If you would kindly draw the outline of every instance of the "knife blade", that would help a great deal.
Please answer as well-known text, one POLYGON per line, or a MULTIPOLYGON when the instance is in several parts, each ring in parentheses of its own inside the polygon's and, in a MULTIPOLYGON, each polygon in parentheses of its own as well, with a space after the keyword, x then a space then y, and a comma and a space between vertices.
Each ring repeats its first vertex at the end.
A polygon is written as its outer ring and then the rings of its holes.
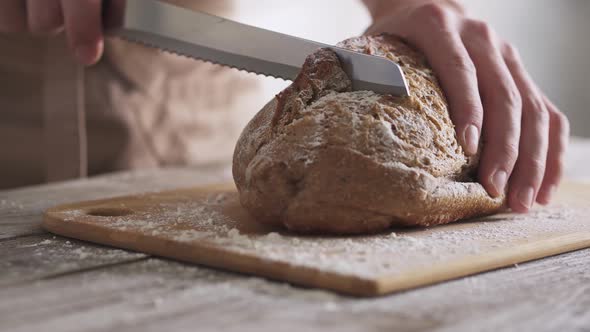
POLYGON ((353 90, 369 90, 379 93, 400 96, 409 95, 409 90, 402 70, 396 63, 384 57, 368 55, 247 25, 198 11, 193 11, 155 0, 105 0, 103 17, 106 34, 118 37, 181 55, 263 75, 294 81, 307 56, 320 48, 329 48, 337 54, 345 71, 352 81, 353 90))

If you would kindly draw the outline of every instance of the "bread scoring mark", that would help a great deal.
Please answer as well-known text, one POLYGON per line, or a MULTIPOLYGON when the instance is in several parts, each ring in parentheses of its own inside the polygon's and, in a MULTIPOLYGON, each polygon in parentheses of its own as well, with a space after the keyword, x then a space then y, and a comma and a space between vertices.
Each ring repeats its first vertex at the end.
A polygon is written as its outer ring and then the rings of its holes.
POLYGON ((332 51, 328 49, 320 49, 307 58, 299 74, 290 86, 275 97, 277 101, 271 125, 275 129, 280 122, 284 125, 289 123, 297 116, 297 112, 302 110, 321 97, 330 93, 348 91, 352 90, 352 83, 345 73, 336 54, 332 51))

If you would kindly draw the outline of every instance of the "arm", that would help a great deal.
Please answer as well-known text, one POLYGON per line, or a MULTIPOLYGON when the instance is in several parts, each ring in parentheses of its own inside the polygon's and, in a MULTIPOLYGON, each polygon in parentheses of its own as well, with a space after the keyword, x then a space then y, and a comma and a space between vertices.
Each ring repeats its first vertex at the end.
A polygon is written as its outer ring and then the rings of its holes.
POLYGON ((373 17, 373 25, 368 29, 367 34, 391 33, 402 37, 422 51, 436 72, 450 104, 450 113, 456 128, 459 141, 468 155, 477 153, 480 140, 484 142, 480 158, 479 180, 493 197, 507 191, 509 205, 516 212, 527 212, 535 201, 546 205, 561 179, 562 165, 569 135, 569 124, 567 119, 543 93, 528 74, 515 48, 497 35, 487 23, 469 17, 461 3, 454 0, 363 0, 373 17))

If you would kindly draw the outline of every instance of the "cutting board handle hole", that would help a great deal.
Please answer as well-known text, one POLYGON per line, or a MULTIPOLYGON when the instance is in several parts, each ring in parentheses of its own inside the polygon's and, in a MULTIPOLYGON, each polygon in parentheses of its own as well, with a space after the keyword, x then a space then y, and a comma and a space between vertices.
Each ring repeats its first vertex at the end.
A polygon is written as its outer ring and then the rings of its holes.
POLYGON ((98 207, 96 208, 92 208, 86 211, 86 214, 91 216, 104 217, 118 217, 127 216, 133 214, 133 211, 127 208, 102 207, 98 207))

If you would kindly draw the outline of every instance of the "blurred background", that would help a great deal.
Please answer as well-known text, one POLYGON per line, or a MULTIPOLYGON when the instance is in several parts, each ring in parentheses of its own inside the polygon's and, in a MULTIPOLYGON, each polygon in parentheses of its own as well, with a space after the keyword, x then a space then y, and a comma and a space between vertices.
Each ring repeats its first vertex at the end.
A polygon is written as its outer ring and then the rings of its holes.
MULTIPOLYGON (((586 62, 590 57, 590 22, 587 18, 590 13, 590 0, 463 0, 474 17, 483 19, 491 23, 501 36, 517 46, 529 71, 543 90, 570 118, 573 135, 590 137, 590 113, 588 109, 590 102, 590 65, 586 62)), ((265 0, 240 0, 234 2, 237 7, 232 18, 242 22, 332 44, 346 38, 360 34, 370 23, 370 19, 360 0, 309 0, 287 1, 265 0)), ((259 77, 263 92, 260 101, 260 107, 288 84, 280 80, 259 77)))

